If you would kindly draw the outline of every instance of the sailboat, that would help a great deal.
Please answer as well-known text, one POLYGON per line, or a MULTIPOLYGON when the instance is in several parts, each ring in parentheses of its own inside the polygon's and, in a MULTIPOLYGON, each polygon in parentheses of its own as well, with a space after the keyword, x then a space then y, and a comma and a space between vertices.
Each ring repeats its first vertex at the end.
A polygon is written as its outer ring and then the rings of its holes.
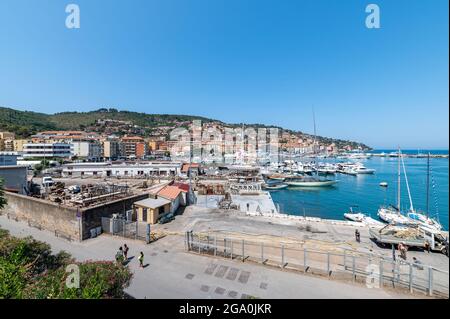
MULTIPOLYGON (((398 172, 397 177, 398 175, 397 182, 397 207, 391 206, 393 205, 387 206, 383 206, 379 208, 378 213, 378 217, 382 220, 390 224, 397 224, 412 225, 417 224, 415 221, 401 214, 401 166, 400 167, 402 156, 401 152, 399 147, 398 154, 398 172)), ((409 191, 409 185, 408 187, 408 193, 409 191)))
MULTIPOLYGON (((324 178, 322 179, 318 175, 314 176, 299 176, 286 178, 283 182, 289 186, 302 187, 322 187, 331 186, 337 183, 339 181, 324 178)), ((314 132, 313 149, 313 153, 316 157, 316 126, 314 108, 313 110, 314 132)), ((317 166, 313 167, 315 172, 317 172, 317 166)), ((317 161, 314 162, 317 163, 317 161)))
POLYGON ((411 219, 419 223, 420 226, 433 230, 439 231, 443 228, 438 219, 431 218, 429 215, 429 199, 430 165, 430 153, 428 153, 427 162, 427 181, 426 202, 427 210, 426 214, 415 211, 411 201, 411 206, 409 211, 407 212, 406 216, 411 219))

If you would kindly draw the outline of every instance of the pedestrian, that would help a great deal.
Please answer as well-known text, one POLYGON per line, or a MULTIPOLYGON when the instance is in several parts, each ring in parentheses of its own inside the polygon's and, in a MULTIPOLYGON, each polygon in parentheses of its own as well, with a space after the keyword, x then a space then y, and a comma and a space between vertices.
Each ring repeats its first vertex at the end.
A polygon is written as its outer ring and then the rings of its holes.
POLYGON ((407 258, 407 254, 406 256, 407 251, 407 247, 405 243, 402 242, 401 244, 401 248, 399 247, 401 255, 401 256, 405 261, 407 258))
POLYGON ((247 205, 247 213, 249 210, 250 204, 248 202, 247 205))
POLYGON ((124 243, 123 249, 123 253, 125 261, 129 260, 128 259, 127 255, 128 255, 129 248, 126 243, 125 245, 124 243))
POLYGON ((403 259, 403 252, 402 254, 403 248, 403 244, 401 243, 398 244, 398 250, 401 258, 402 257, 403 259))
POLYGON ((427 239, 425 242, 425 250, 429 253, 431 253, 431 246, 429 241, 427 239))
POLYGON ((360 242, 360 234, 357 228, 355 231, 355 238, 358 243, 360 242))
POLYGON ((141 251, 138 258, 139 262, 139 267, 141 268, 145 267, 143 265, 144 259, 144 255, 142 251, 141 251))
POLYGON ((119 249, 116 254, 115 258, 117 263, 119 263, 123 261, 123 249, 121 245, 119 248, 119 249))

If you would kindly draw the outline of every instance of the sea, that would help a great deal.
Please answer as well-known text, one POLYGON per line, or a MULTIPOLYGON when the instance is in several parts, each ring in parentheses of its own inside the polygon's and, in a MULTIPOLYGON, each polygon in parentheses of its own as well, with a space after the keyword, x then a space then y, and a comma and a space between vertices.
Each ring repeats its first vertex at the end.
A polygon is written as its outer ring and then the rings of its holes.
MULTIPOLYGON (((374 157, 364 160, 360 160, 366 167, 376 169, 375 174, 371 175, 360 174, 356 176, 340 174, 328 175, 328 178, 337 179, 338 183, 330 187, 305 188, 299 187, 271 191, 272 199, 279 208, 280 212, 293 215, 310 216, 331 219, 344 220, 343 214, 349 211, 350 206, 357 206, 359 210, 378 220, 377 211, 381 205, 397 204, 397 185, 398 159, 393 157, 374 157), (380 182, 388 182, 388 187, 379 186, 380 182)), ((449 229, 449 158, 430 158, 429 216, 438 218, 445 229, 449 229)), ((426 211, 427 173, 427 158, 409 158, 405 157, 404 162, 413 205, 416 210, 426 211)), ((401 183, 401 208, 406 211, 410 207, 410 203, 404 173, 402 168, 401 183)), ((429 153, 442 155, 448 154, 448 150, 419 150, 401 150, 405 154, 429 153)), ((341 159, 318 159, 319 162, 328 162, 335 163, 345 161, 341 159)), ((397 150, 377 150, 372 153, 387 153, 393 152, 397 150)))

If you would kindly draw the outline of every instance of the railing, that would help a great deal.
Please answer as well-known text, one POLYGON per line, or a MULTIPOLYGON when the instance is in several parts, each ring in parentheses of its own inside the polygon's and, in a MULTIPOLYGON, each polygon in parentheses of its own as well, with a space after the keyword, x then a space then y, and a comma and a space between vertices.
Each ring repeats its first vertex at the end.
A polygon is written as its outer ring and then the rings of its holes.
POLYGON ((400 259, 395 261, 380 255, 360 253, 343 249, 329 251, 325 251, 303 248, 298 244, 286 244, 274 245, 269 243, 198 234, 191 232, 185 232, 185 245, 186 251, 245 262, 249 261, 271 266, 324 276, 340 280, 348 280, 366 284, 369 288, 384 287, 406 290, 412 293, 417 292, 425 293, 431 296, 449 298, 449 273, 431 266, 417 263, 411 263, 400 259))

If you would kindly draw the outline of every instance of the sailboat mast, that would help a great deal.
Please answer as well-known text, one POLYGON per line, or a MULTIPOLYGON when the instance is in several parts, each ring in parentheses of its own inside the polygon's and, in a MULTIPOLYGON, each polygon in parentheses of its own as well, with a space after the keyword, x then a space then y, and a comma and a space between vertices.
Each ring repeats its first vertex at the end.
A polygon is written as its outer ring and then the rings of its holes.
POLYGON ((428 152, 427 163, 427 183, 426 181, 427 186, 426 193, 426 211, 428 217, 429 215, 429 192, 430 174, 430 152, 428 152))
POLYGON ((401 153, 400 150, 400 146, 398 149, 398 170, 397 187, 397 207, 400 213, 401 207, 400 209, 401 201, 401 178, 400 161, 400 157, 401 153))
POLYGON ((314 156, 316 153, 316 140, 317 136, 316 127, 316 115, 314 111, 314 105, 313 108, 313 117, 314 129, 314 133, 313 148, 314 156))
POLYGON ((409 186, 408 178, 407 177, 406 170, 403 157, 402 155, 401 158, 405 178, 405 179, 408 195, 408 196, 410 203, 410 211, 413 212, 414 210, 411 194, 409 186))

